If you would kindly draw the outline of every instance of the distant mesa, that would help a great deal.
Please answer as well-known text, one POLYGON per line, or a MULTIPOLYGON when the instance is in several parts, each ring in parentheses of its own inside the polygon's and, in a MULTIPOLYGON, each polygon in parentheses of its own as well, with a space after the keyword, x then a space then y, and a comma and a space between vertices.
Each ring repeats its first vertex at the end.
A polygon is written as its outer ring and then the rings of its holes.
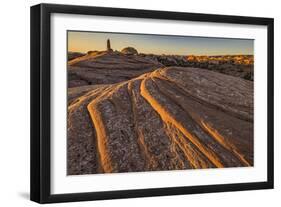
POLYGON ((137 55, 138 53, 138 52, 135 48, 131 47, 125 47, 127 48, 123 48, 121 51, 121 53, 128 55, 137 55))

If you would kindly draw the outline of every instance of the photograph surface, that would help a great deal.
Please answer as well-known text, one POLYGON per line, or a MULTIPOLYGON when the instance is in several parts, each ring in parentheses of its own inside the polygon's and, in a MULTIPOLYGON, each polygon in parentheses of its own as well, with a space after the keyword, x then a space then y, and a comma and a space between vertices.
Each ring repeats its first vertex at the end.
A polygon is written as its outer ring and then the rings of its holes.
POLYGON ((250 167, 254 165, 254 136, 253 132, 254 102, 254 39, 245 39, 163 35, 155 34, 133 34, 90 31, 67 31, 67 175, 133 172, 183 170, 238 167, 250 167))

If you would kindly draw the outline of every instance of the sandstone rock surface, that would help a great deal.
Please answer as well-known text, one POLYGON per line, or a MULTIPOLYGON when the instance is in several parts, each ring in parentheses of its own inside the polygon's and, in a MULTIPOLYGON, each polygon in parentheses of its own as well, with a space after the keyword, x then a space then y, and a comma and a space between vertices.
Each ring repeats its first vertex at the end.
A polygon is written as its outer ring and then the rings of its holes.
MULTIPOLYGON (((174 67, 162 68, 152 71, 151 68, 158 67, 156 62, 145 61, 136 57, 125 57, 119 54, 101 54, 102 59, 86 56, 80 58, 85 58, 83 64, 79 61, 70 62, 70 71, 81 71, 94 70, 99 75, 110 79, 110 73, 102 73, 102 68, 108 67, 113 57, 118 58, 118 63, 111 65, 111 71, 120 71, 119 82, 81 88, 74 88, 68 91, 71 95, 68 104, 68 148, 67 171, 68 175, 103 173, 107 173, 166 170, 194 169, 247 166, 253 166, 253 82, 207 70, 183 67, 174 67), (135 69, 136 62, 142 66, 135 69), (90 68, 95 62, 95 69, 90 68), (130 77, 129 81, 123 76, 130 77), (126 73, 123 67, 127 68, 126 73)), ((84 78, 94 77, 89 73, 84 78)))
POLYGON ((79 57, 68 62, 68 87, 74 87, 86 85, 109 84, 125 81, 156 69, 163 66, 162 64, 157 61, 148 58, 137 56, 128 56, 123 54, 119 52, 97 51, 92 51, 83 57, 79 57))
POLYGON ((76 52, 68 52, 68 61, 72 60, 76 58, 81 57, 85 55, 84 53, 76 52))

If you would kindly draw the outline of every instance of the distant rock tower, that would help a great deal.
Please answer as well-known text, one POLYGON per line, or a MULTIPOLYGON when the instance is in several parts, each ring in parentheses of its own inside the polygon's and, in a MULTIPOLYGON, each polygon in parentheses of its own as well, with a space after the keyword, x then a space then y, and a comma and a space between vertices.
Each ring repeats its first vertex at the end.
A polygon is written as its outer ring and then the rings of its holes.
POLYGON ((107 39, 107 51, 114 51, 111 49, 110 40, 111 39, 107 39))

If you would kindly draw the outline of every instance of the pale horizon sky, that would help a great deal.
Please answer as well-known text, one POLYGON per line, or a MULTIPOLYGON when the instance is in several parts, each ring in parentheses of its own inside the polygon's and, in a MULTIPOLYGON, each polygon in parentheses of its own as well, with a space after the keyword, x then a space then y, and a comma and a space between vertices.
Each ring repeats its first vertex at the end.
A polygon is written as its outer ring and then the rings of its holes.
POLYGON ((110 39, 112 49, 120 51, 126 47, 134 47, 140 53, 164 54, 179 55, 235 55, 240 54, 249 55, 253 55, 254 51, 254 40, 250 39, 238 39, 222 38, 204 37, 182 36, 155 35, 145 34, 129 34, 117 33, 95 32, 68 31, 68 51, 77 52, 82 52, 84 53, 91 50, 97 50, 99 51, 106 50, 106 40, 110 39))

